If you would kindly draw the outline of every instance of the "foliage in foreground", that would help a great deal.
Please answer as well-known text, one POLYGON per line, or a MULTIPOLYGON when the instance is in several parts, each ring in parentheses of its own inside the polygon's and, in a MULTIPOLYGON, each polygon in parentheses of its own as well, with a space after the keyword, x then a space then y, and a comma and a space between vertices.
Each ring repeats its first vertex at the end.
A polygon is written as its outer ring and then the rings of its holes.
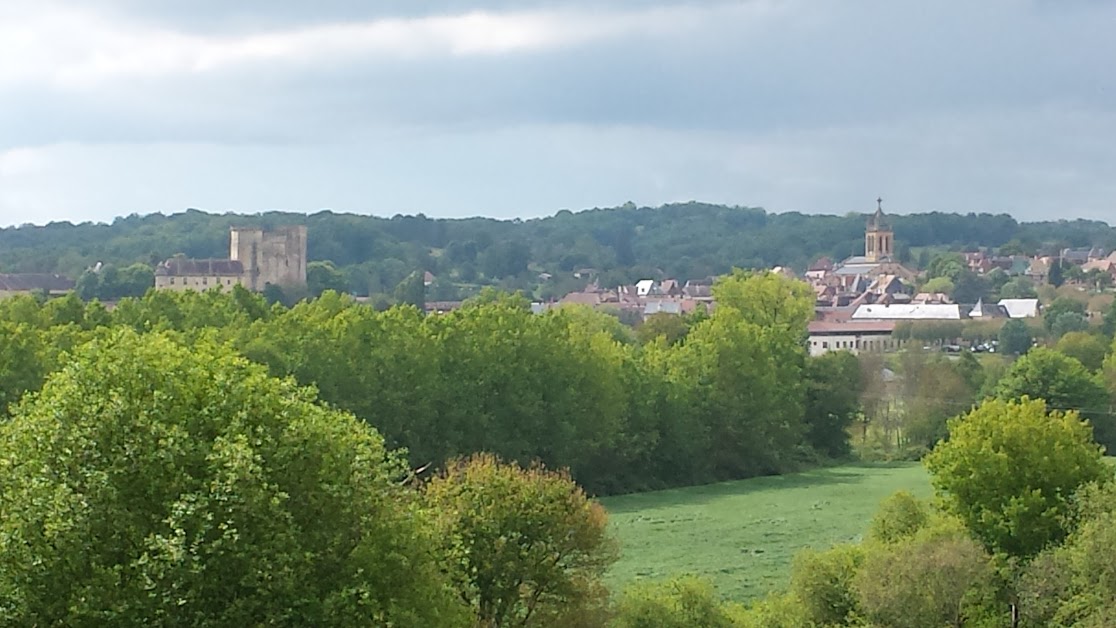
POLYGON ((618 604, 615 617, 612 622, 612 628, 689 628, 695 626, 711 628, 732 628, 737 625, 734 615, 741 615, 741 609, 721 603, 709 582, 693 577, 680 577, 669 581, 635 585, 628 590, 618 604))
POLYGON ((482 626, 561 626, 599 625, 606 613, 607 593, 600 579, 617 556, 615 542, 608 536, 606 511, 597 503, 590 500, 566 473, 548 471, 537 464, 525 470, 485 453, 450 462, 441 474, 426 484, 423 500, 437 522, 440 553, 461 595, 482 626))
POLYGON ((971 412, 949 422, 949 439, 939 444, 925 460, 939 494, 938 509, 901 492, 884 501, 861 544, 838 546, 822 552, 807 550, 795 559, 788 593, 773 595, 736 616, 734 626, 757 626, 757 614, 775 606, 796 617, 798 626, 932 628, 954 626, 1011 627, 1013 608, 1018 612, 1019 626, 1112 626, 1116 596, 1116 569, 1111 560, 1111 547, 1116 541, 1116 491, 1112 470, 1091 438, 1090 427, 1073 412, 1048 411, 1044 401, 1024 398, 1020 401, 988 400, 971 412))
POLYGON ((1085 483, 1105 481, 1112 476, 1112 470, 1103 460, 1101 450, 1092 440, 1090 427, 1074 411, 1048 413, 1045 401, 1024 398, 1020 401, 989 400, 970 413, 950 421, 950 439, 940 444, 924 461, 933 475, 933 483, 949 511, 955 514, 988 550, 1018 557, 1029 557, 1064 539, 1069 530, 1073 493, 1085 483))
POLYGON ((402 468, 385 450, 381 437, 351 416, 319 406, 311 392, 269 377, 264 370, 207 341, 187 349, 164 336, 112 331, 77 351, 72 361, 15 410, 14 418, 0 426, 0 616, 6 625, 393 625, 398 626, 463 625, 464 614, 435 561, 428 527, 417 503, 396 482, 402 468))

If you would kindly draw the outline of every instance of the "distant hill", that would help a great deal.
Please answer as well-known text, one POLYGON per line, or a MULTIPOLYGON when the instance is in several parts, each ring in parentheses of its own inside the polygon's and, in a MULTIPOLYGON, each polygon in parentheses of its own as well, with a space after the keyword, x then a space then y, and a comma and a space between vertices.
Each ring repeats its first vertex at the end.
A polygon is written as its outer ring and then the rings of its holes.
MULTIPOLYGON (((153 265, 178 253, 191 257, 227 257, 229 226, 307 224, 309 260, 333 263, 329 270, 355 294, 387 293, 415 270, 430 271, 436 278, 433 298, 450 298, 483 285, 532 290, 547 297, 584 284, 584 276, 574 279, 574 271, 588 270, 605 285, 633 282, 642 277, 698 278, 725 273, 733 267, 789 266, 800 270, 822 255, 837 260, 862 251, 866 214, 833 215, 773 214, 758 208, 690 203, 651 208, 621 207, 568 212, 533 220, 433 219, 421 215, 386 218, 325 212, 310 215, 276 212, 254 215, 210 214, 196 210, 170 215, 127 216, 106 224, 56 223, 0 229, 0 272, 60 273, 75 277, 97 262, 118 267, 139 263, 153 265), (543 273, 551 275, 544 283, 537 277, 543 273)), ((1116 231, 1104 222, 1086 220, 1021 223, 1008 215, 932 213, 892 216, 899 259, 918 264, 913 251, 925 247, 951 248, 1000 247, 1027 253, 1064 247, 1116 246, 1116 231)))

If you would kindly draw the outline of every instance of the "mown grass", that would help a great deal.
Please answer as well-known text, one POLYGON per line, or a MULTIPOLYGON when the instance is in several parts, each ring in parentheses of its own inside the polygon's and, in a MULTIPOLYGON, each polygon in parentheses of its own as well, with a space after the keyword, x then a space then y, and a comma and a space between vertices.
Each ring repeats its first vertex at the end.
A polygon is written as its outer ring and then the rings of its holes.
POLYGON ((613 497, 601 500, 610 512, 610 525, 621 543, 622 556, 608 576, 614 592, 642 579, 660 579, 683 574, 694 574, 710 579, 724 598, 743 602, 757 598, 788 583, 791 559, 803 547, 825 548, 837 543, 859 540, 881 500, 898 490, 907 490, 922 498, 932 493, 926 471, 915 463, 882 466, 841 466, 782 476, 759 478, 695 487, 613 497))

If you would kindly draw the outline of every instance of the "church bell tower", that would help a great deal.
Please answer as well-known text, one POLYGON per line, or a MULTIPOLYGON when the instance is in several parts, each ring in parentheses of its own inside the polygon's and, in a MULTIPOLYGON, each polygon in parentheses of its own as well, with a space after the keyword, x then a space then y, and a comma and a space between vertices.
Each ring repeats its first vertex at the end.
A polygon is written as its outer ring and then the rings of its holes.
POLYGON ((865 257, 867 261, 872 262, 891 261, 893 254, 894 233, 882 210, 882 198, 878 198, 876 211, 867 224, 865 236, 865 257))

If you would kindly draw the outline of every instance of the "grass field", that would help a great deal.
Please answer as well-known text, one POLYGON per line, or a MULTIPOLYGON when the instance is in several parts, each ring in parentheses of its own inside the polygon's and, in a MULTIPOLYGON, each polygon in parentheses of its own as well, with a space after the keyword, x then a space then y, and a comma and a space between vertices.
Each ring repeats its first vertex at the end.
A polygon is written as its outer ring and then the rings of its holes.
POLYGON ((787 584, 792 556, 805 546, 823 549, 837 543, 857 540, 865 531, 881 499, 903 488, 920 497, 929 497, 931 490, 925 469, 916 464, 882 466, 843 466, 784 476, 758 478, 696 487, 614 497, 601 500, 610 512, 610 525, 621 543, 622 557, 609 574, 609 583, 615 592, 640 579, 659 579, 688 573, 710 578, 724 598, 745 602, 787 584))

